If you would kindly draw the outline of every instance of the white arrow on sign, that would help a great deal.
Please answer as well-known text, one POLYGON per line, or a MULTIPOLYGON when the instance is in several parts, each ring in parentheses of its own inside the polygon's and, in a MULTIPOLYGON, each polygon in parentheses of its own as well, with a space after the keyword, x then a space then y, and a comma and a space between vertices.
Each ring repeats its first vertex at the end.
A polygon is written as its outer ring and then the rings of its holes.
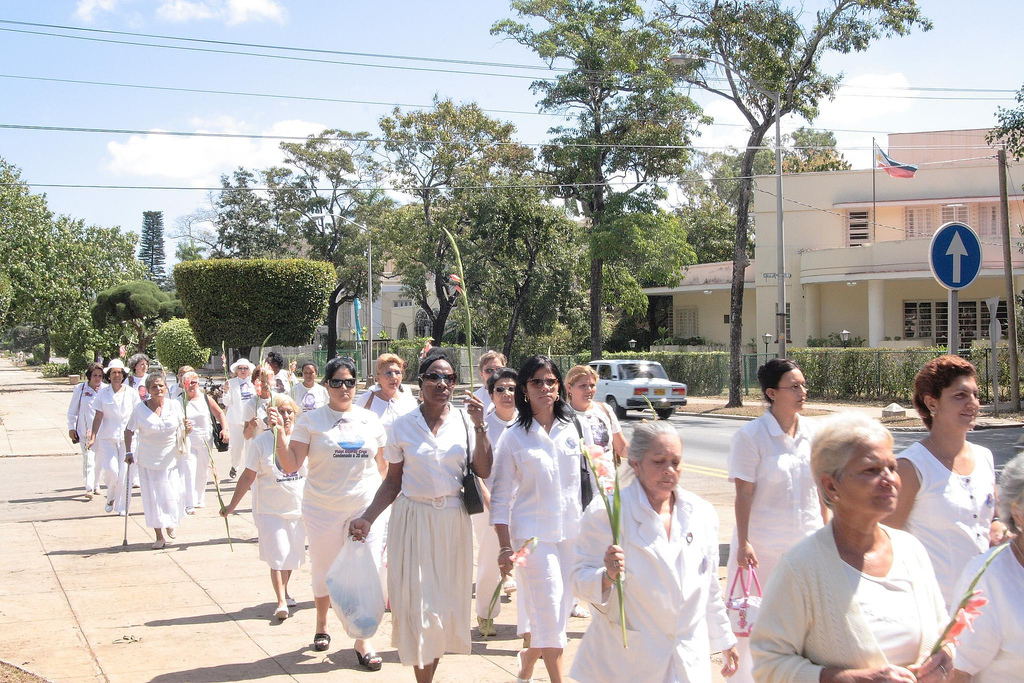
POLYGON ((960 236, 959 231, 954 231, 954 236, 947 250, 945 255, 953 257, 953 267, 952 276, 953 284, 958 284, 961 280, 961 258, 967 255, 968 252, 960 236))

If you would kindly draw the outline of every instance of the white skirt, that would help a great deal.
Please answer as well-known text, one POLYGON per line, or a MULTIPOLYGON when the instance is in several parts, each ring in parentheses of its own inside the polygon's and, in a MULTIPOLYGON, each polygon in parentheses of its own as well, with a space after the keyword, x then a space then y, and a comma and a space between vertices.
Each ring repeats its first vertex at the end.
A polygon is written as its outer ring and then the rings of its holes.
POLYGON ((388 558, 388 584, 392 613, 392 645, 397 648, 402 665, 422 667, 447 653, 471 654, 470 621, 473 565, 472 548, 472 525, 463 505, 438 509, 427 503, 415 502, 401 494, 394 503, 387 540, 388 558))
POLYGON ((287 518, 275 514, 254 513, 254 520, 257 526, 258 536, 259 559, 266 562, 272 570, 296 570, 305 562, 305 528, 301 517, 287 518))
POLYGON ((165 470, 156 470, 138 466, 140 490, 146 525, 152 529, 177 528, 184 512, 184 500, 183 481, 177 463, 165 470))

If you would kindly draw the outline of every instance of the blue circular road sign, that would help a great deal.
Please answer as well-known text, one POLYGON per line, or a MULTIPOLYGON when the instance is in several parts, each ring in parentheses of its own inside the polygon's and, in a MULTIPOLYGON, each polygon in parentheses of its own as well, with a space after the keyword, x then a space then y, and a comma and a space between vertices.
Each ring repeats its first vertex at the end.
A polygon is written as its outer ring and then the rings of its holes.
POLYGON ((929 264, 934 277, 944 287, 951 290, 963 289, 972 283, 980 273, 982 258, 982 246, 979 238, 973 229, 963 223, 949 222, 940 227, 932 237, 929 249, 929 264))

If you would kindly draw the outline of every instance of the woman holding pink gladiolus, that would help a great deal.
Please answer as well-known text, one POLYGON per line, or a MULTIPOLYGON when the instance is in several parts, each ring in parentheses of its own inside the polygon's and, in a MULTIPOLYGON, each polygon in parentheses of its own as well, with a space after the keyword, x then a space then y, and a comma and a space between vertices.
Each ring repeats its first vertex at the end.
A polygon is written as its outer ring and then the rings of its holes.
POLYGON ((1021 679, 1024 668, 1024 532, 1024 453, 1010 461, 1000 475, 998 493, 998 514, 1015 537, 1009 544, 998 546, 974 558, 966 567, 956 588, 955 595, 963 597, 982 566, 983 572, 972 590, 974 600, 985 599, 988 603, 980 607, 980 614, 973 614, 969 608, 960 613, 950 636, 959 641, 955 656, 956 682, 973 681, 977 683, 994 683, 1021 679))

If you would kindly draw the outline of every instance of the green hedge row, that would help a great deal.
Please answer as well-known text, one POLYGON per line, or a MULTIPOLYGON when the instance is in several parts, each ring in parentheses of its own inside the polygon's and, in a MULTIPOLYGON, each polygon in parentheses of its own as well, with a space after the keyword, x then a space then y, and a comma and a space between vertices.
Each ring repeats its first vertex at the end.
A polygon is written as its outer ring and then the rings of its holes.
POLYGON ((174 270, 175 283, 187 317, 199 343, 217 349, 225 342, 231 348, 258 346, 270 333, 272 345, 297 346, 310 342, 317 327, 324 321, 328 300, 336 281, 335 268, 327 262, 298 259, 210 259, 177 263, 174 270))

